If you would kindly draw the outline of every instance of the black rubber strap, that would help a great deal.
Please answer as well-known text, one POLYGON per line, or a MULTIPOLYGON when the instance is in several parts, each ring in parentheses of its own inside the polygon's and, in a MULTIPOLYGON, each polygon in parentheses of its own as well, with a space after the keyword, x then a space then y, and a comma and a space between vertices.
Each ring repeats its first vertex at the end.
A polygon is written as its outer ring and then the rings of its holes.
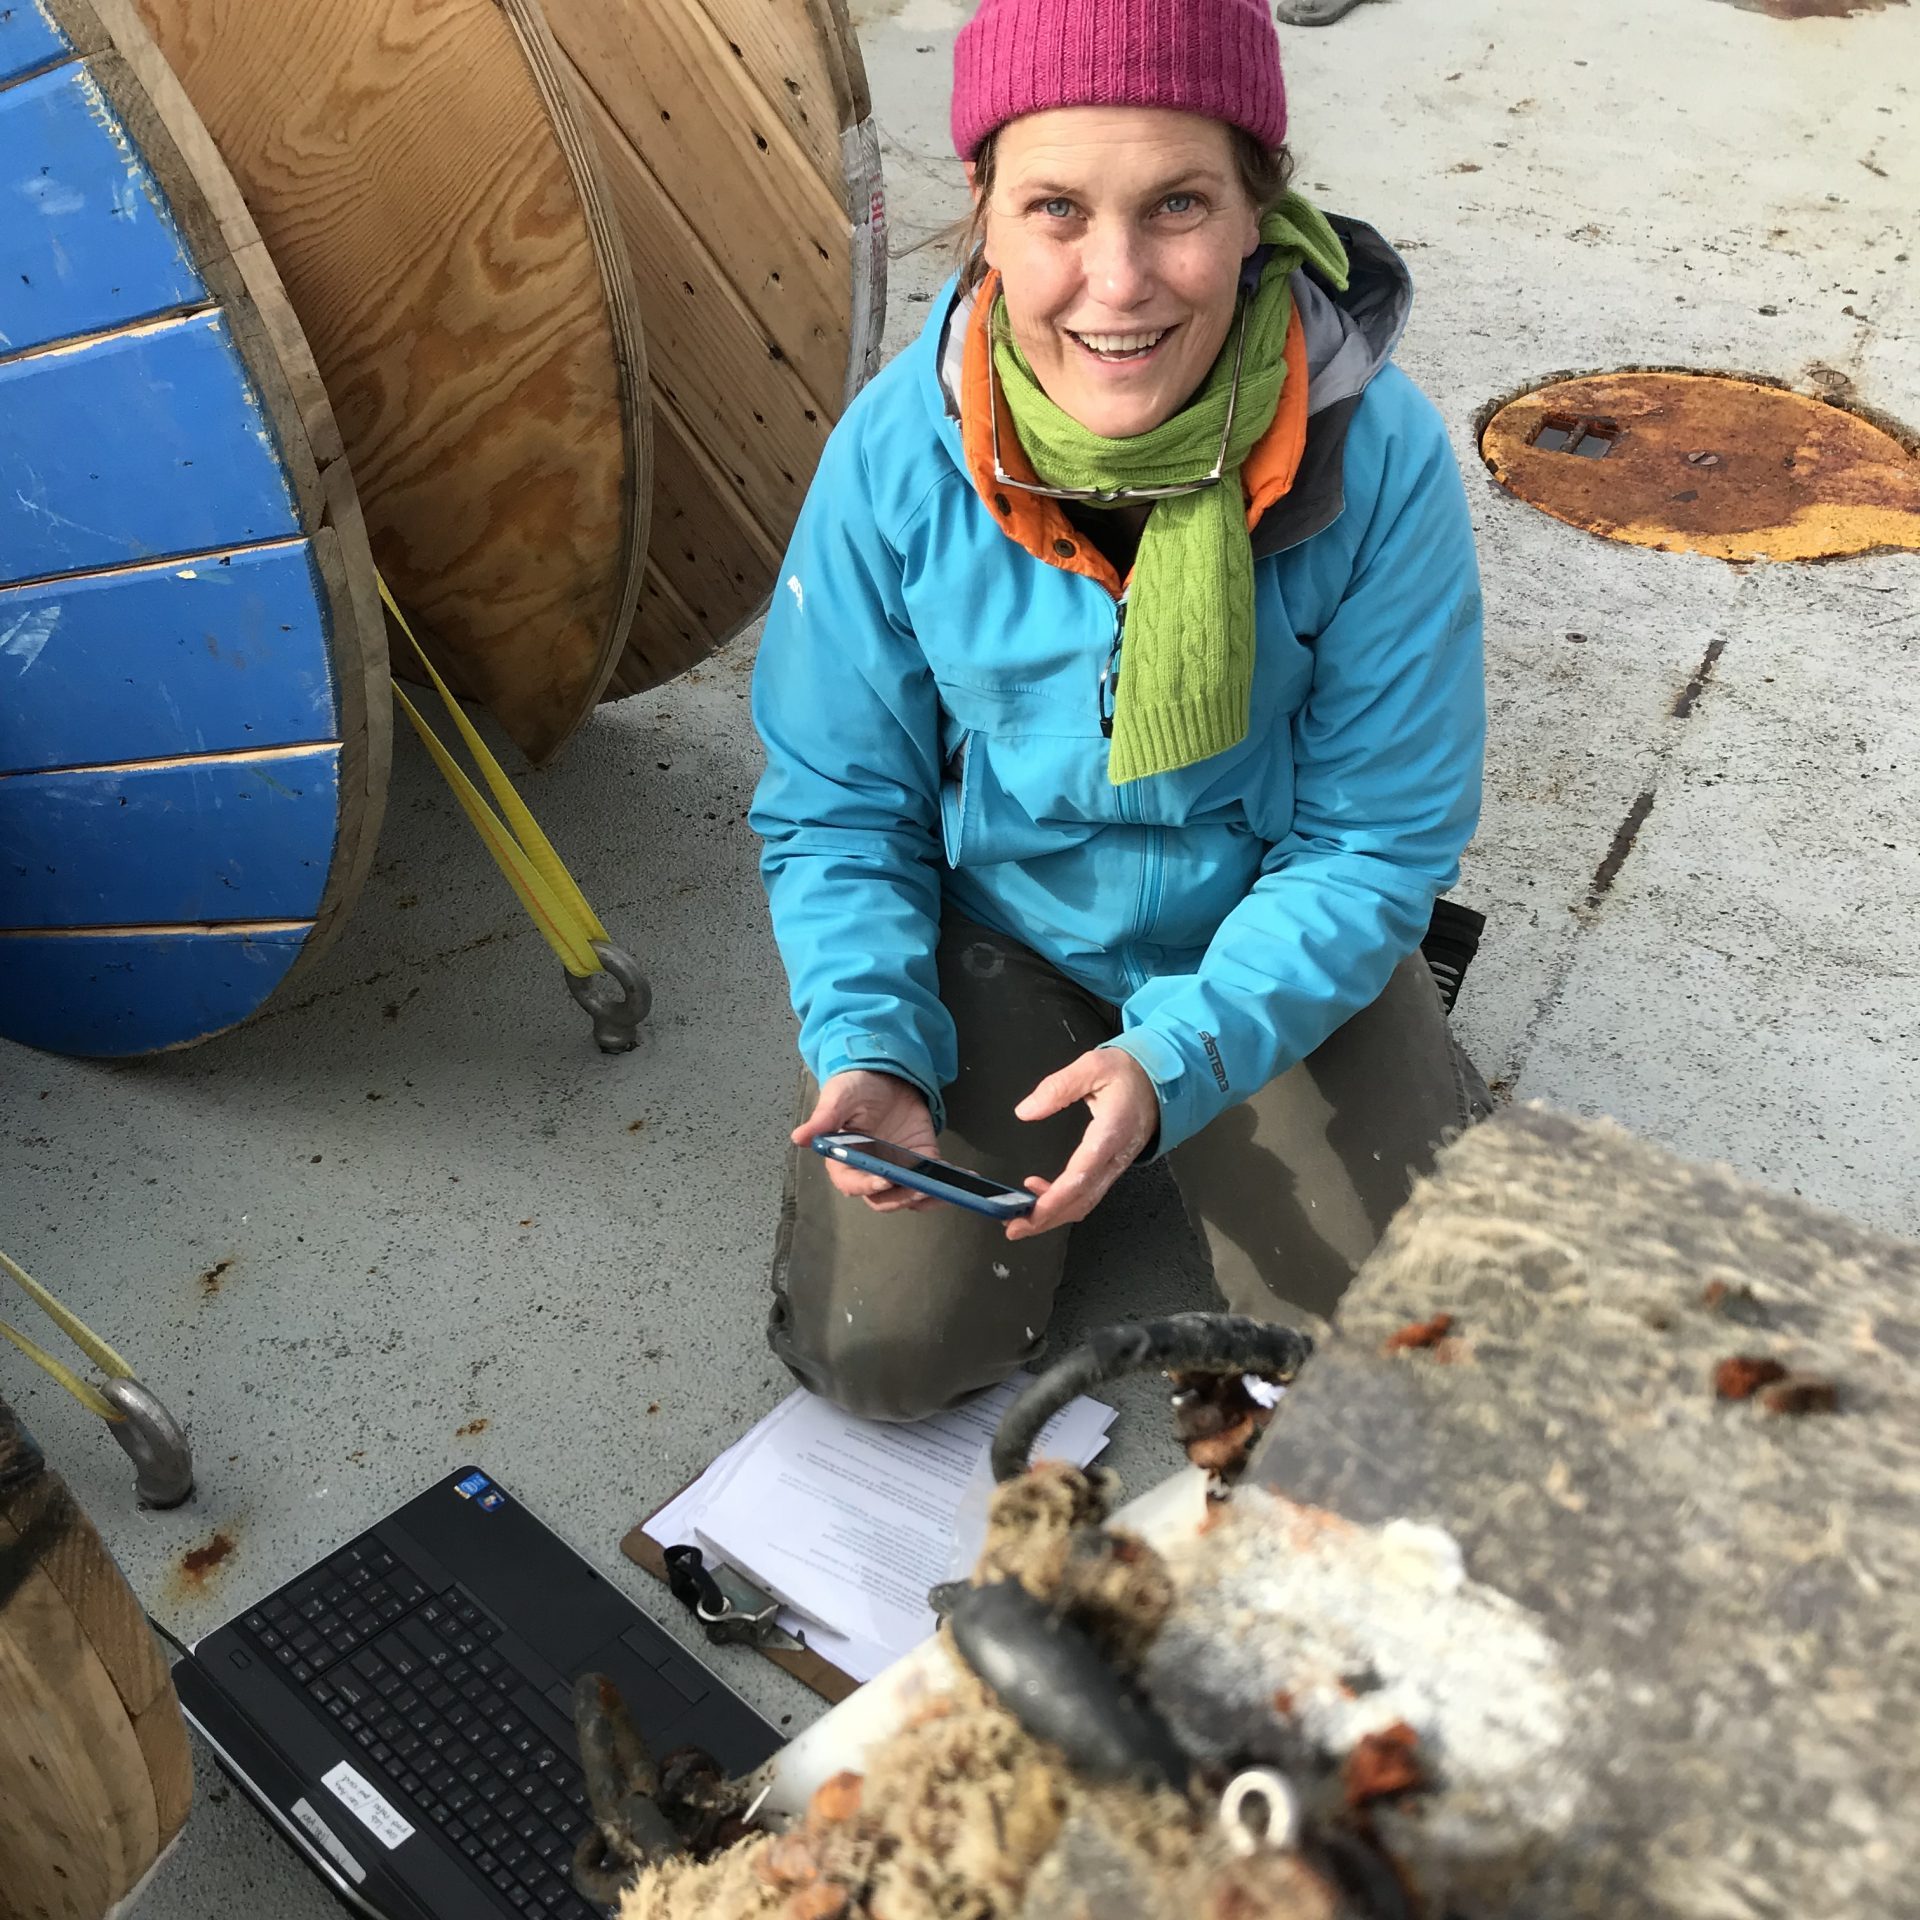
POLYGON ((1197 1312, 1097 1329, 1082 1346, 1036 1378, 1011 1404, 1001 1419, 991 1450, 995 1481, 1008 1481, 1026 1470, 1034 1442, 1052 1416, 1078 1395, 1114 1379, 1150 1369, 1187 1373, 1247 1373, 1278 1382, 1291 1381, 1314 1349, 1311 1337, 1294 1329, 1241 1316, 1197 1312))

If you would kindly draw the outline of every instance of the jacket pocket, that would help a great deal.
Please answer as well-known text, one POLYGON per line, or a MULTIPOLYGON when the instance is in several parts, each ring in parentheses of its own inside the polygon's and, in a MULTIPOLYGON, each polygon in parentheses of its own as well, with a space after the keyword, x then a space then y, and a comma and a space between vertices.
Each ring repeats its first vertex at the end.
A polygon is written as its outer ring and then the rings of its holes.
POLYGON ((957 869, 963 865, 968 842, 967 819, 974 767, 978 754, 980 736, 976 730, 962 730, 947 754, 941 791, 941 820, 944 853, 949 867, 957 869))
POLYGON ((1058 804, 1058 787, 1043 784, 1041 800, 1010 790, 1000 777, 1007 745, 981 729, 966 729, 949 752, 941 792, 941 823, 944 854, 950 867, 976 869, 1008 863, 1029 863, 1067 854, 1104 829, 1106 823, 1084 819, 1076 807, 1058 804))

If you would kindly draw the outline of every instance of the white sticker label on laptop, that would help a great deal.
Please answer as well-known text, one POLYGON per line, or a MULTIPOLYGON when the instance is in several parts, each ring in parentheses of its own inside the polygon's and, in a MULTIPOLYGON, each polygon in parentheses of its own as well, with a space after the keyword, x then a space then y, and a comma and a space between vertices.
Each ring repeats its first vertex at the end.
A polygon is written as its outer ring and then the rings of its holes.
POLYGON ((294 1817, 331 1860, 358 1885, 366 1880, 366 1871, 353 1857, 306 1800, 302 1798, 295 1801, 291 1810, 294 1817))
POLYGON ((344 1760, 323 1776, 323 1784, 391 1851, 414 1834, 415 1829, 377 1789, 344 1760))

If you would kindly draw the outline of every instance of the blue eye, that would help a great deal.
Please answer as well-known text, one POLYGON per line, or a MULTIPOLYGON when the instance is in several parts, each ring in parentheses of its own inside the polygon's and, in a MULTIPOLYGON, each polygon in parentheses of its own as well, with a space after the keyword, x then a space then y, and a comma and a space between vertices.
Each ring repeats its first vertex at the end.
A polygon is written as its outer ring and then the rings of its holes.
POLYGON ((1177 193, 1167 197, 1163 204, 1163 210, 1174 215, 1184 215, 1196 210, 1198 203, 1197 196, 1191 193, 1177 193))
POLYGON ((1061 219, 1070 218, 1075 210, 1072 201, 1063 197, 1054 197, 1041 203, 1041 210, 1050 217, 1061 219))

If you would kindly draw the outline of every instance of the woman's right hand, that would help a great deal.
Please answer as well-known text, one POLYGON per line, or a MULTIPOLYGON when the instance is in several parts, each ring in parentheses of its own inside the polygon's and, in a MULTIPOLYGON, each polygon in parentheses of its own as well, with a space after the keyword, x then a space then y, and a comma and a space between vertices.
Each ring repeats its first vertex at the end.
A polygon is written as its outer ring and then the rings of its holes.
MULTIPOLYGON (((818 1136, 843 1132, 864 1132, 926 1156, 935 1155, 937 1140, 927 1102, 917 1087, 890 1074, 867 1070, 853 1070, 832 1076, 822 1085, 814 1111, 790 1136, 795 1145, 807 1150, 818 1136)), ((863 1200, 876 1213, 919 1210, 939 1202, 827 1157, 824 1162, 827 1178, 841 1194, 863 1200)))

